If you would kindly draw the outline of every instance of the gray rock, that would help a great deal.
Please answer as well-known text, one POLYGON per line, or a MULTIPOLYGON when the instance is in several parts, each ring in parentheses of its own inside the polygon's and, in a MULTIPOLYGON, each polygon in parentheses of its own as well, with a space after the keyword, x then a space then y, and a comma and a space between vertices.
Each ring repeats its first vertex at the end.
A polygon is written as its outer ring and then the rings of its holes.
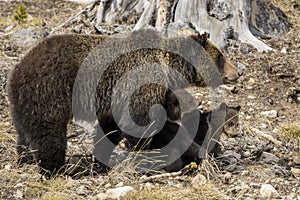
POLYGON ((300 155, 295 156, 293 158, 293 162, 298 165, 300 165, 300 155))
POLYGON ((281 53, 286 54, 287 53, 287 49, 288 48, 284 47, 281 49, 281 53))
POLYGON ((207 183, 207 181, 206 177, 201 174, 196 175, 192 180, 191 183, 193 187, 198 188, 198 187, 207 183))
POLYGON ((264 38, 270 38, 282 35, 290 29, 291 25, 288 21, 288 17, 278 8, 273 5, 270 1, 266 1, 254 0, 251 3, 250 24, 249 24, 251 32, 255 35, 264 38))
POLYGON ((241 167, 236 164, 238 164, 238 160, 242 159, 241 158, 241 155, 233 151, 229 150, 227 151, 226 151, 221 155, 219 156, 221 157, 220 161, 224 163, 224 166, 226 170, 231 172, 232 171, 239 169, 241 169, 241 167))
POLYGON ((80 195, 86 195, 87 194, 87 190, 85 186, 83 185, 81 186, 80 186, 76 189, 76 193, 80 195))
POLYGON ((262 111, 261 114, 267 117, 272 118, 276 118, 278 114, 276 110, 271 110, 267 111, 262 111))
POLYGON ((260 189, 260 194, 261 198, 266 199, 271 199, 278 198, 279 196, 279 194, 272 185, 268 184, 262 184, 261 188, 260 189))
POLYGON ((238 180, 237 183, 237 185, 235 187, 235 192, 246 191, 250 189, 249 185, 246 183, 238 180))
POLYGON ((11 45, 14 46, 21 48, 29 48, 33 46, 38 42, 39 38, 45 37, 48 33, 44 30, 39 29, 35 27, 29 27, 24 29, 18 30, 14 33, 11 35, 10 40, 11 45))
POLYGON ((279 160, 280 159, 276 156, 272 154, 267 152, 264 152, 261 154, 260 161, 262 161, 266 163, 277 163, 279 160))
POLYGON ((233 157, 237 159, 238 160, 242 159, 241 158, 241 155, 240 154, 230 150, 224 152, 224 156, 233 157))
POLYGON ((92 199, 97 200, 104 200, 109 198, 106 193, 100 193, 98 194, 92 199))
POLYGON ((126 195, 131 192, 135 190, 130 186, 124 186, 122 187, 114 188, 110 189, 109 188, 106 192, 107 197, 114 199, 118 199, 125 196, 126 195))
POLYGON ((243 74, 246 69, 247 69, 246 65, 240 62, 237 62, 237 66, 239 71, 239 74, 243 74))
POLYGON ((23 191, 20 189, 16 189, 18 190, 14 193, 16 194, 14 195, 16 199, 23 199, 24 197, 23 191))

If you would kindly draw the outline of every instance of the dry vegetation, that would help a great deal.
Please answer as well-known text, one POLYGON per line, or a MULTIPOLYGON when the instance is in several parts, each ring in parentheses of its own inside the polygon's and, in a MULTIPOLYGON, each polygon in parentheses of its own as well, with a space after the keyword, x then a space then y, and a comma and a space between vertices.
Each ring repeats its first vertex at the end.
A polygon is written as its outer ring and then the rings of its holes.
MULTIPOLYGON (((28 165, 21 168, 17 168, 16 139, 16 132, 12 125, 8 110, 8 102, 5 87, 9 71, 25 53, 26 49, 18 49, 10 44, 10 37, 12 33, 19 29, 33 25, 39 27, 46 23, 46 28, 56 27, 83 8, 84 6, 59 0, 53 1, 42 0, 38 1, 17 1, 0 1, 1 10, 0 15, 0 130, 0 199, 91 199, 108 188, 113 188, 117 185, 130 185, 136 190, 126 198, 135 199, 247 199, 260 198, 259 190, 262 183, 271 183, 283 199, 300 199, 299 175, 293 169, 299 169, 300 149, 300 117, 299 94, 294 91, 300 91, 300 2, 296 0, 271 0, 274 4, 282 9, 288 16, 293 27, 288 33, 278 38, 274 38, 266 41, 276 51, 260 53, 255 51, 243 55, 238 49, 230 48, 226 53, 234 63, 241 63, 245 65, 246 69, 243 76, 235 86, 235 93, 228 92, 228 103, 242 106, 240 117, 240 128, 236 137, 222 136, 223 151, 237 152, 241 157, 231 161, 220 158, 212 162, 202 164, 198 170, 180 176, 157 179, 142 184, 140 180, 144 175, 132 173, 134 166, 130 166, 117 168, 107 175, 91 175, 72 178, 65 176, 60 176, 46 180, 38 174, 37 165, 28 165), (22 3, 26 5, 28 15, 27 19, 19 24, 13 17, 13 10, 22 3), (202 174, 206 177, 207 183, 193 187, 191 181, 196 174, 202 174), (260 159, 261 152, 268 152, 278 157, 278 161, 269 163, 260 159), (277 116, 273 118, 267 117, 260 112, 270 110, 277 110, 277 116), (272 139, 264 137, 261 132, 271 137, 272 139)), ((70 144, 81 147, 77 138, 70 140, 70 144)), ((201 97, 201 91, 195 91, 196 96, 201 97)), ((72 32, 69 28, 64 32, 72 32)))

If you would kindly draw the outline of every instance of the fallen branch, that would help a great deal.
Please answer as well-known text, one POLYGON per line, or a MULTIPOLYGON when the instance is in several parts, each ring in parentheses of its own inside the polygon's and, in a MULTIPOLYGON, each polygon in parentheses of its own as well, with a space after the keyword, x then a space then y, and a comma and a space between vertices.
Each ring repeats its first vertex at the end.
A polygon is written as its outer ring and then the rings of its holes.
POLYGON ((163 178, 170 177, 174 177, 179 176, 183 174, 182 171, 177 171, 179 172, 175 172, 160 174, 147 177, 141 177, 140 182, 142 183, 147 182, 158 179, 163 178))
POLYGON ((96 5, 100 2, 100 0, 96 0, 91 4, 87 6, 87 7, 82 10, 77 14, 76 15, 71 17, 59 26, 53 29, 50 33, 51 34, 52 34, 57 31, 61 29, 62 27, 66 27, 73 23, 77 20, 79 16, 90 11, 94 9, 96 5))
POLYGON ((262 132, 262 131, 259 130, 255 128, 251 128, 252 131, 258 135, 259 135, 275 144, 281 146, 282 144, 282 142, 277 140, 273 137, 272 136, 262 132))
POLYGON ((195 162, 191 162, 189 165, 187 165, 181 170, 177 172, 166 173, 162 174, 155 175, 147 177, 141 177, 140 182, 142 183, 147 182, 158 179, 162 178, 171 177, 181 176, 193 171, 197 169, 198 167, 198 166, 195 162))

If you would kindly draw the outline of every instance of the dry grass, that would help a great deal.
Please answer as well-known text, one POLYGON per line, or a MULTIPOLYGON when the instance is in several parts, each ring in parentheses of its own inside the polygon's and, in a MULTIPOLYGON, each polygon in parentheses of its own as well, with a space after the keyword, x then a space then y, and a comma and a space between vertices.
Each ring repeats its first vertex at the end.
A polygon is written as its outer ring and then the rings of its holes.
POLYGON ((280 135, 281 134, 283 141, 287 142, 288 145, 286 145, 290 147, 289 148, 296 150, 300 150, 300 122, 296 122, 298 123, 294 123, 282 125, 282 126, 279 131, 280 135))
POLYGON ((285 136, 283 137, 292 138, 300 139, 300 122, 296 123, 295 123, 284 125, 282 128, 281 126, 280 132, 285 136))
POLYGON ((204 185, 202 185, 196 188, 192 187, 189 185, 182 186, 181 184, 178 184, 172 187, 170 186, 158 186, 150 190, 146 189, 143 189, 137 193, 134 193, 128 197, 131 199, 139 199, 144 200, 149 199, 153 200, 166 199, 193 199, 197 200, 206 199, 224 199, 225 197, 223 193, 219 191, 215 185, 210 182, 209 182, 204 185))

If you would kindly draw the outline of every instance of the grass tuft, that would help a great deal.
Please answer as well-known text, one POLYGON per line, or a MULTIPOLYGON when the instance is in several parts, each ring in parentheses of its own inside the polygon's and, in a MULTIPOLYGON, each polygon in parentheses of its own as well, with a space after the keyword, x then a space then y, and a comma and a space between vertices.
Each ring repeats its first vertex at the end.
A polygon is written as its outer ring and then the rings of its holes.
POLYGON ((294 138, 299 139, 300 137, 300 122, 296 123, 294 123, 285 125, 282 127, 281 127, 280 131, 283 135, 285 137, 290 138, 294 138))

